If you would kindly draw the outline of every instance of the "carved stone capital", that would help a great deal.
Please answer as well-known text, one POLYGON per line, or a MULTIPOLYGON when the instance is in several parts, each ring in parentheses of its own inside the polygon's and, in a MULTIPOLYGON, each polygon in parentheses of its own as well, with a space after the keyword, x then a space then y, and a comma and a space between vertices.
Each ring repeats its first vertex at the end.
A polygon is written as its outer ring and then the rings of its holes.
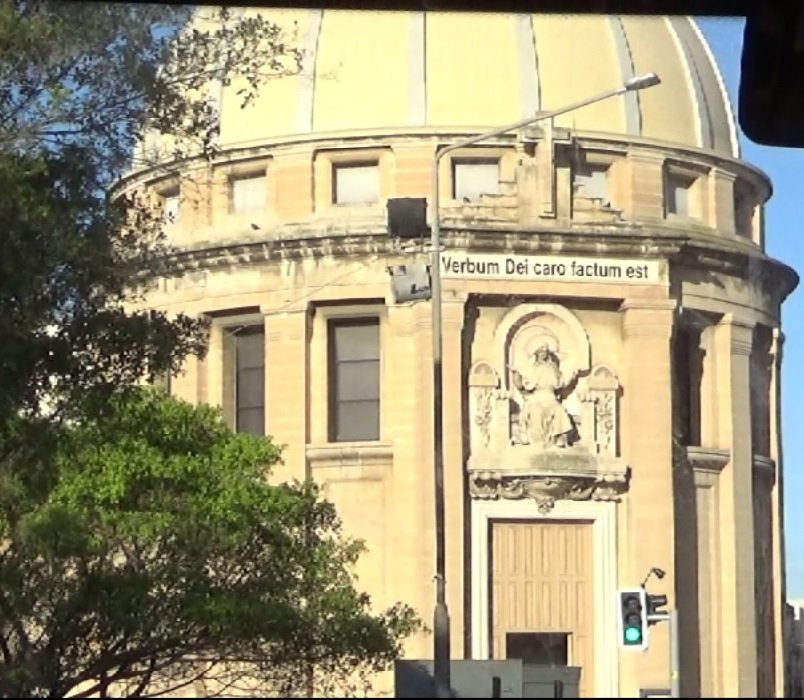
POLYGON ((686 451, 687 461, 693 471, 695 485, 700 488, 711 488, 716 482, 718 476, 730 459, 730 451, 726 449, 710 448, 699 446, 687 446, 686 451))
POLYGON ((775 483, 776 469, 775 461, 769 457, 762 455, 755 454, 753 457, 753 471, 756 476, 769 480, 771 484, 775 483))
POLYGON ((753 321, 734 316, 733 314, 726 314, 721 320, 719 325, 728 328, 730 332, 730 347, 732 355, 749 356, 752 350, 755 324, 753 321))
POLYGON ((654 338, 669 339, 672 333, 673 319, 677 304, 674 299, 637 299, 627 298, 620 304, 620 310, 623 314, 623 334, 626 339, 639 338, 654 338))
POLYGON ((539 512, 547 514, 558 500, 582 501, 586 500, 605 501, 618 501, 621 494, 627 490, 631 472, 626 468, 603 471, 595 471, 567 473, 552 473, 525 474, 518 472, 479 470, 469 472, 469 493, 472 498, 482 500, 512 499, 510 500, 533 499, 538 505, 539 512))

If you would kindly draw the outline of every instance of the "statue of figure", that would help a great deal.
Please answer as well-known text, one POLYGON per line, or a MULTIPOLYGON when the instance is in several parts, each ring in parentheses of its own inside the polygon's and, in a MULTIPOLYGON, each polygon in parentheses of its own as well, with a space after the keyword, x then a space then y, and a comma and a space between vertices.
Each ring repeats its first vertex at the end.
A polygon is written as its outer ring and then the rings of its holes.
POLYGON ((571 442, 575 427, 571 417, 555 394, 562 386, 562 381, 558 356, 544 344, 532 354, 532 363, 518 372, 519 388, 526 399, 520 409, 519 424, 519 443, 546 446, 568 447, 571 442))

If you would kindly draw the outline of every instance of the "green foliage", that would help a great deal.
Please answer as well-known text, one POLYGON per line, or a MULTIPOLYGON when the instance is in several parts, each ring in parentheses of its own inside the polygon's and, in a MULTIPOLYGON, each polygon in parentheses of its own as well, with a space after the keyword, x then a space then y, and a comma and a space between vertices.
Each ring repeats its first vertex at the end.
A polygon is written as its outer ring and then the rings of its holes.
POLYGON ((211 83, 229 84, 235 74, 244 78, 243 102, 249 102, 263 81, 298 70, 302 54, 292 46, 293 37, 258 15, 243 16, 238 9, 204 8, 205 22, 190 22, 196 9, 189 5, 59 2, 47 0, 12 0, 0 4, 0 133, 0 151, 39 155, 43 150, 60 151, 68 144, 79 149, 95 168, 100 185, 109 186, 130 162, 135 144, 150 129, 176 137, 191 150, 213 150, 217 127, 216 107, 206 90, 211 83))
POLYGON ((187 354, 204 355, 207 329, 199 319, 135 310, 140 290, 170 271, 171 250, 165 240, 159 215, 128 194, 105 195, 128 167, 140 165, 135 145, 154 130, 169 136, 170 152, 149 154, 162 163, 192 154, 215 154, 218 119, 209 84, 229 84, 235 74, 244 78, 239 95, 247 103, 263 81, 298 70, 301 56, 281 29, 257 16, 206 7, 206 21, 191 24, 194 8, 167 5, 10 0, 0 4, 0 488, 0 696, 143 695, 203 678, 221 692, 244 676, 288 693, 314 677, 356 677, 396 656, 400 640, 418 626, 410 609, 399 605, 379 615, 370 613, 368 598, 353 589, 350 569, 361 551, 360 544, 343 538, 335 512, 311 484, 268 486, 265 476, 280 452, 268 441, 230 433, 213 409, 194 408, 141 388, 142 382, 179 370, 187 354))
POLYGON ((162 234, 162 220, 130 195, 108 200, 106 192, 134 162, 137 142, 155 130, 171 138, 172 152, 152 154, 158 161, 214 151, 218 120, 211 83, 228 84, 235 74, 244 77, 244 100, 249 100, 264 81, 299 69, 300 55, 280 28, 256 15, 243 15, 239 10, 204 8, 205 21, 192 22, 194 7, 151 4, 52 2, 48 0, 17 0, 0 3, 0 210, 0 333, 4 339, 0 352, 0 460, 20 448, 1 435, 7 417, 19 411, 37 414, 46 395, 51 413, 78 412, 102 405, 111 393, 179 367, 185 355, 204 353, 204 327, 199 321, 182 316, 169 320, 159 312, 135 313, 130 310, 136 291, 166 269, 171 252, 162 234))
POLYGON ((180 684, 203 674, 209 683, 218 674, 239 674, 286 693, 297 688, 307 669, 330 677, 384 666, 399 653, 400 641, 419 624, 410 609, 398 605, 379 615, 371 614, 368 597, 355 591, 350 570, 360 552, 360 543, 343 538, 333 506, 322 499, 313 483, 270 486, 265 477, 281 455, 270 441, 230 432, 214 409, 185 404, 150 389, 115 398, 105 415, 61 430, 58 440, 38 459, 38 472, 51 471, 47 488, 30 489, 20 481, 14 491, 23 497, 0 501, 0 526, 5 543, 0 554, 0 611, 3 664, 0 668, 0 696, 62 696, 80 689, 83 682, 103 694, 105 682, 114 685, 115 694, 137 695, 156 685, 180 684))

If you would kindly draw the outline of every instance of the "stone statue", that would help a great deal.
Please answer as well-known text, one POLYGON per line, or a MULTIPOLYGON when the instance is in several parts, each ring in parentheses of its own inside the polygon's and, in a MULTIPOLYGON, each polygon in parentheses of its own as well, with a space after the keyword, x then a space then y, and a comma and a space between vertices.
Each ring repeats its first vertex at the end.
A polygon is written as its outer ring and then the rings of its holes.
POLYGON ((534 351, 528 364, 515 372, 515 380, 524 400, 520 407, 518 443, 544 447, 567 447, 571 444, 575 431, 575 427, 571 417, 557 397, 558 390, 562 388, 562 377, 559 365, 559 357, 546 345, 541 345, 534 351))

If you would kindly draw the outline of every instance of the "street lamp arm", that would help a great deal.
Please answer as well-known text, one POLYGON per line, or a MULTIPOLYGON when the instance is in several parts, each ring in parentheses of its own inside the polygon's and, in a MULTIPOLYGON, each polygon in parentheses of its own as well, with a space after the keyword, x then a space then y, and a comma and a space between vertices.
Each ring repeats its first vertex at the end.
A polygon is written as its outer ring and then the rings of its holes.
POLYGON ((509 125, 467 138, 441 149, 436 156, 437 163, 445 155, 450 152, 476 143, 527 126, 536 122, 546 120, 583 107, 621 94, 657 84, 659 80, 655 74, 648 74, 639 78, 633 78, 625 84, 590 97, 585 98, 555 110, 542 112, 509 125))

